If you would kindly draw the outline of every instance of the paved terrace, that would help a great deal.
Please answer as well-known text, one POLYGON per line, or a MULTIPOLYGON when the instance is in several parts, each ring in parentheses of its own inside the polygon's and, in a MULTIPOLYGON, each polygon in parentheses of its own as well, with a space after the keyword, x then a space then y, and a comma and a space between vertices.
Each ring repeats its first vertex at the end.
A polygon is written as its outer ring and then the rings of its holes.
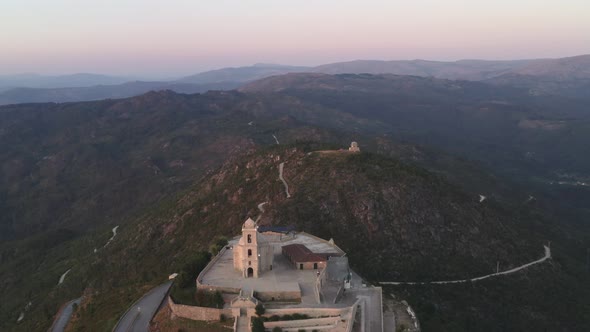
MULTIPOLYGON (((298 270, 282 255, 280 246, 297 243, 304 244, 312 251, 318 253, 332 253, 342 255, 342 251, 328 242, 304 233, 298 233, 295 237, 284 241, 278 241, 278 237, 265 237, 269 242, 273 242, 274 248, 274 257, 273 270, 263 272, 259 278, 243 278, 239 272, 234 270, 233 263, 233 250, 226 250, 202 277, 201 282, 203 286, 210 285, 216 287, 239 288, 248 293, 252 290, 259 292, 284 292, 301 291, 301 306, 318 305, 317 299, 314 288, 317 275, 317 270, 298 270)), ((239 237, 229 242, 229 246, 235 245, 239 239, 239 237)))

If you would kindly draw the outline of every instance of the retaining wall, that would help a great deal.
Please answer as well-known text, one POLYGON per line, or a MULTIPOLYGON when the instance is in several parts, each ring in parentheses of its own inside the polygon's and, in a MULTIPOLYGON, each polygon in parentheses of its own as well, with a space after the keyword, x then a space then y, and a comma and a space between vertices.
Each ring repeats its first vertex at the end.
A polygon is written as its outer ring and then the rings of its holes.
POLYGON ((230 308, 226 309, 220 309, 214 308, 193 306, 177 304, 168 296, 167 301, 172 313, 173 317, 180 317, 189 319, 193 320, 206 321, 219 321, 222 314, 229 318, 232 317, 232 311, 230 308))
POLYGON ((314 288, 315 288, 316 301, 321 304, 321 297, 323 297, 322 289, 323 285, 326 280, 326 268, 324 267, 319 273, 318 277, 315 282, 314 288))
POLYGON ((354 304, 351 309, 351 311, 349 315, 349 323, 347 327, 346 332, 352 332, 352 328, 353 328, 356 317, 356 312, 361 300, 359 298, 354 304))
POLYGON ((278 291, 274 292, 268 291, 263 292, 255 292, 255 297, 260 300, 264 302, 271 302, 275 301, 280 302, 297 302, 297 303, 301 302, 301 291, 278 291))
POLYGON ((348 314, 352 307, 336 308, 296 308, 267 308, 264 316, 269 317, 275 315, 280 316, 290 314, 288 315, 297 314, 305 314, 311 317, 336 316, 341 316, 343 317, 348 314))
POLYGON ((326 318, 319 318, 300 320, 283 321, 269 322, 264 322, 265 329, 272 329, 277 326, 284 329, 291 328, 295 329, 302 328, 306 328, 311 329, 317 326, 323 326, 336 325, 340 319, 340 317, 330 317, 326 318))

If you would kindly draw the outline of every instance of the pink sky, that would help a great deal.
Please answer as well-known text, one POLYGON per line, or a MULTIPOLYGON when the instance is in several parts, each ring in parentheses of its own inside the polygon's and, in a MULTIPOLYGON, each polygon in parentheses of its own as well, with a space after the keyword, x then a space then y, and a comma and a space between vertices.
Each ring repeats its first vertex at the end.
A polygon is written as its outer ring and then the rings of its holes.
POLYGON ((0 74, 31 72, 50 74, 81 72, 92 72, 124 75, 171 76, 183 75, 218 67, 246 65, 258 62, 268 62, 299 65, 310 65, 358 59, 382 59, 387 60, 408 59, 455 60, 464 58, 503 59, 559 57, 590 53, 590 2, 577 0, 548 1, 542 0, 505 1, 427 0, 401 1, 296 0, 290 1, 260 0, 170 1, 131 0, 127 1, 51 0, 3 0, 0 4, 0 74))

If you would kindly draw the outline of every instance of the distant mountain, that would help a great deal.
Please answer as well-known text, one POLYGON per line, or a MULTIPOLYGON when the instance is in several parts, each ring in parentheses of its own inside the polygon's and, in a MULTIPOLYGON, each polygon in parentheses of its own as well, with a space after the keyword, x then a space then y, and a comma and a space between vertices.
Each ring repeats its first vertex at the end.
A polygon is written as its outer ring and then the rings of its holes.
POLYGON ((182 83, 194 83, 198 84, 228 82, 247 82, 271 76, 295 72, 309 71, 310 67, 293 66, 270 64, 256 64, 252 66, 229 68, 224 68, 216 70, 208 71, 182 78, 176 81, 182 83))
POLYGON ((34 88, 17 88, 6 91, 0 93, 0 105, 39 102, 72 102, 122 98, 131 97, 143 94, 149 91, 171 90, 180 93, 200 93, 212 90, 229 90, 239 87, 238 83, 230 82, 208 83, 199 84, 191 83, 169 82, 146 82, 136 81, 113 85, 103 85, 87 87, 59 88, 46 89, 34 88))
POLYGON ((527 89, 531 95, 560 95, 577 98, 590 99, 590 55, 580 55, 580 56, 552 59, 517 60, 509 61, 463 60, 452 62, 430 61, 423 60, 389 61, 361 60, 323 65, 313 68, 313 72, 332 74, 343 74, 347 73, 356 74, 366 73, 373 74, 391 74, 441 78, 455 80, 485 81, 491 84, 517 87, 527 89))
POLYGON ((391 74, 441 78, 455 80, 485 81, 498 86, 510 86, 526 89, 530 95, 560 95, 577 98, 590 98, 587 92, 590 85, 590 54, 575 57, 555 59, 501 61, 471 60, 461 60, 453 62, 430 61, 424 60, 390 61, 362 60, 322 65, 317 67, 292 66, 273 64, 257 64, 250 66, 226 68, 204 72, 171 81, 153 82, 129 81, 125 78, 86 74, 50 77, 35 75, 23 75, 11 77, 0 77, 0 105, 16 103, 39 102, 68 102, 131 97, 153 90, 157 91, 166 89, 181 93, 192 93, 213 90, 229 90, 260 79, 292 73, 310 72, 329 74, 391 74))
MULTIPOLYGON (((172 81, 134 81, 130 82, 120 79, 104 77, 104 83, 90 84, 94 76, 87 76, 82 74, 56 78, 47 82, 59 86, 51 87, 38 86, 31 87, 33 76, 28 81, 23 78, 22 83, 30 83, 24 87, 0 90, 0 105, 37 102, 69 102, 124 98, 140 95, 149 91, 171 90, 180 93, 199 93, 211 90, 229 90, 237 88, 243 83, 266 77, 288 73, 306 71, 308 67, 301 67, 267 64, 257 64, 249 67, 225 68, 201 73, 172 81)), ((17 82, 13 80, 9 82, 17 82)))
POLYGON ((120 84, 132 80, 130 77, 123 77, 94 74, 84 73, 77 73, 79 74, 66 75, 50 76, 34 74, 0 75, 0 92, 6 90, 13 88, 53 88, 76 87, 88 87, 98 85, 103 85, 120 84))
POLYGON ((497 76, 519 67, 524 66, 537 60, 492 61, 480 60, 463 60, 451 62, 416 60, 381 61, 373 60, 358 60, 354 61, 337 63, 323 65, 313 68, 314 72, 333 74, 339 74, 350 73, 357 74, 361 73, 378 74, 386 74, 407 75, 442 78, 455 80, 459 79, 466 80, 482 80, 488 78, 497 76))
POLYGON ((506 85, 528 89, 530 94, 537 95, 546 95, 553 94, 562 95, 575 98, 590 99, 590 55, 579 56, 557 59, 551 59, 535 61, 521 67, 517 68, 498 76, 487 79, 485 82, 497 85, 506 85))
POLYGON ((554 59, 537 60, 526 63, 526 65, 515 68, 510 71, 511 74, 534 76, 539 77, 550 77, 557 80, 590 79, 590 55, 582 55, 578 56, 554 59))

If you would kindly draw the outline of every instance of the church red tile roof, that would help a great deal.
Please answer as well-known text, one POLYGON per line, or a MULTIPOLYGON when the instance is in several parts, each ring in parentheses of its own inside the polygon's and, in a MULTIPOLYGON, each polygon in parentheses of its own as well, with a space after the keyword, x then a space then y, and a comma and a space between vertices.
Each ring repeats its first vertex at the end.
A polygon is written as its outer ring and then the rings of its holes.
POLYGON ((320 262, 328 260, 321 255, 313 253, 311 250, 304 245, 300 244, 292 244, 288 245, 282 246, 283 253, 293 262, 320 262))

